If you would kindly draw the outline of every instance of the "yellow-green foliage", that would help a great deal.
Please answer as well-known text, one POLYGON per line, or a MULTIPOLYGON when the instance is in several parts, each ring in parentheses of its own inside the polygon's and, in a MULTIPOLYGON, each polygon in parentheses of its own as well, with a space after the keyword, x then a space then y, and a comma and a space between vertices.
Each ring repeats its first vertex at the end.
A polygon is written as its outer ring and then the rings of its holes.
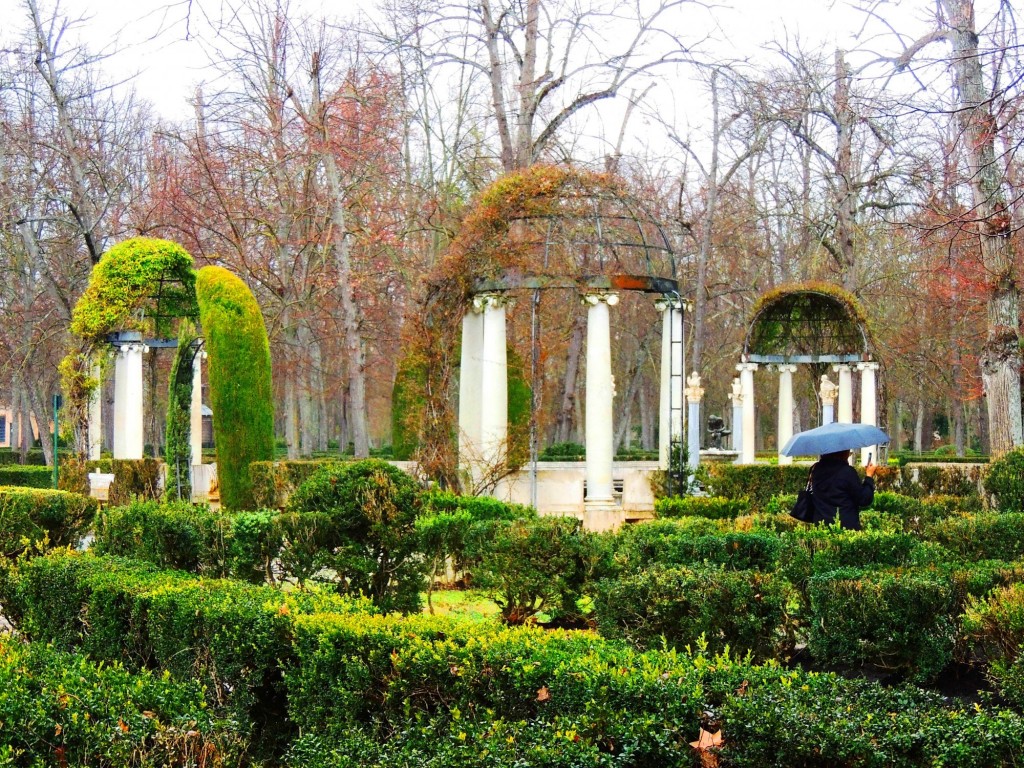
POLYGON ((209 357, 210 398, 218 457, 218 473, 222 503, 229 509, 253 509, 253 502, 249 463, 273 459, 273 398, 269 344, 262 314, 254 297, 243 281, 224 268, 209 265, 198 272, 196 286, 202 328, 209 357))
POLYGON ((107 251, 93 270, 89 285, 73 310, 71 332, 89 341, 99 341, 112 331, 135 330, 162 335, 168 335, 170 321, 179 317, 196 316, 195 277, 192 257, 179 245, 170 241, 152 238, 137 237, 122 242, 107 251))

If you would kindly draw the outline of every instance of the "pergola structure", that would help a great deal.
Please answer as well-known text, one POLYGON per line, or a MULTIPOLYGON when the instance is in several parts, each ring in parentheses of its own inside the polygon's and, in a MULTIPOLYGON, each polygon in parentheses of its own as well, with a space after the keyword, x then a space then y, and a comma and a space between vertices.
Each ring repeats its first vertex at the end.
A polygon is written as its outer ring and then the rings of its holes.
MULTIPOLYGON (((793 434, 793 399, 792 376, 798 365, 809 365, 820 378, 819 392, 822 403, 822 425, 834 421, 853 423, 853 373, 860 374, 860 418, 862 423, 877 424, 877 373, 880 364, 873 359, 865 314, 859 301, 850 293, 834 285, 812 283, 779 288, 763 296, 755 306, 745 339, 741 362, 736 366, 740 376, 733 382, 734 446, 739 453, 738 463, 753 463, 755 459, 755 407, 754 374, 761 367, 778 372, 779 382, 777 443, 780 450, 793 434), (830 367, 838 376, 838 386, 829 380, 826 372, 830 367), (838 413, 833 412, 838 398, 838 413)), ((865 462, 869 452, 877 452, 876 446, 862 449, 861 461, 865 462)), ((792 458, 779 454, 779 464, 791 463, 792 458)))

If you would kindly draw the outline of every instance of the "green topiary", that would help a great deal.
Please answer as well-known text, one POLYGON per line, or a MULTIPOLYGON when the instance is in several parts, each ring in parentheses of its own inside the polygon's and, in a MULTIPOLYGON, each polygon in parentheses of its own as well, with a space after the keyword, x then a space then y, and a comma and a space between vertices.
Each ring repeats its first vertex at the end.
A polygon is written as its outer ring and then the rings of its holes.
POLYGON ((199 270, 196 285, 202 327, 209 358, 210 401, 214 416, 214 430, 218 453, 218 476, 222 503, 227 509, 254 509, 249 462, 272 459, 274 449, 273 398, 269 344, 262 314, 251 292, 242 280, 221 267, 209 266, 199 270))
POLYGON ((424 584, 425 563, 419 553, 415 524, 421 504, 418 484, 409 474, 381 460, 370 459, 325 466, 303 483, 289 499, 288 508, 292 512, 320 513, 328 517, 333 527, 333 551, 326 553, 324 563, 338 573, 336 588, 343 594, 364 594, 384 610, 418 611, 420 603, 420 591, 424 584))
POLYGON ((1003 511, 1010 512, 1024 512, 1024 448, 1018 448, 1007 453, 997 460, 991 463, 984 483, 986 491, 996 497, 998 508, 1003 511))

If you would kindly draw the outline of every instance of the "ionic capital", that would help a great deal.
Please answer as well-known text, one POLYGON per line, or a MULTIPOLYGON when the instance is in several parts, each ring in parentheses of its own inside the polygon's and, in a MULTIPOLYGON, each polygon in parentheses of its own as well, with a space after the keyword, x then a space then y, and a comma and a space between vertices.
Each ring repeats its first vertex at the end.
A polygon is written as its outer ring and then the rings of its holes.
POLYGON ((581 300, 583 304, 592 307, 596 306, 600 303, 606 303, 609 307, 617 305, 619 301, 619 297, 618 293, 611 291, 591 291, 582 295, 581 300))
POLYGON ((512 298, 503 293, 481 293, 472 297, 471 304, 472 310, 477 313, 481 313, 491 309, 496 309, 509 306, 514 303, 512 298))
POLYGON ((736 365, 736 370, 741 373, 748 372, 752 373, 757 371, 760 366, 756 363, 748 363, 740 363, 736 365))
POLYGON ((785 373, 792 374, 796 372, 798 367, 794 364, 779 364, 777 367, 777 371, 781 374, 785 373))
POLYGON ((868 361, 863 362, 858 362, 856 365, 856 369, 858 372, 873 371, 877 371, 880 369, 880 365, 878 362, 868 361))

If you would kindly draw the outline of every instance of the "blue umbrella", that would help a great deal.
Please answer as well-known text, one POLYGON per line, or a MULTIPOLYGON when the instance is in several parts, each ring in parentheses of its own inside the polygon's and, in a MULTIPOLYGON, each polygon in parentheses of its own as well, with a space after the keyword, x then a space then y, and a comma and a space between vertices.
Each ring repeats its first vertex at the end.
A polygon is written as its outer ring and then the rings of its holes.
POLYGON ((811 456, 866 447, 889 442, 890 438, 886 433, 874 425, 835 422, 802 432, 793 436, 781 450, 781 454, 787 456, 811 456))

